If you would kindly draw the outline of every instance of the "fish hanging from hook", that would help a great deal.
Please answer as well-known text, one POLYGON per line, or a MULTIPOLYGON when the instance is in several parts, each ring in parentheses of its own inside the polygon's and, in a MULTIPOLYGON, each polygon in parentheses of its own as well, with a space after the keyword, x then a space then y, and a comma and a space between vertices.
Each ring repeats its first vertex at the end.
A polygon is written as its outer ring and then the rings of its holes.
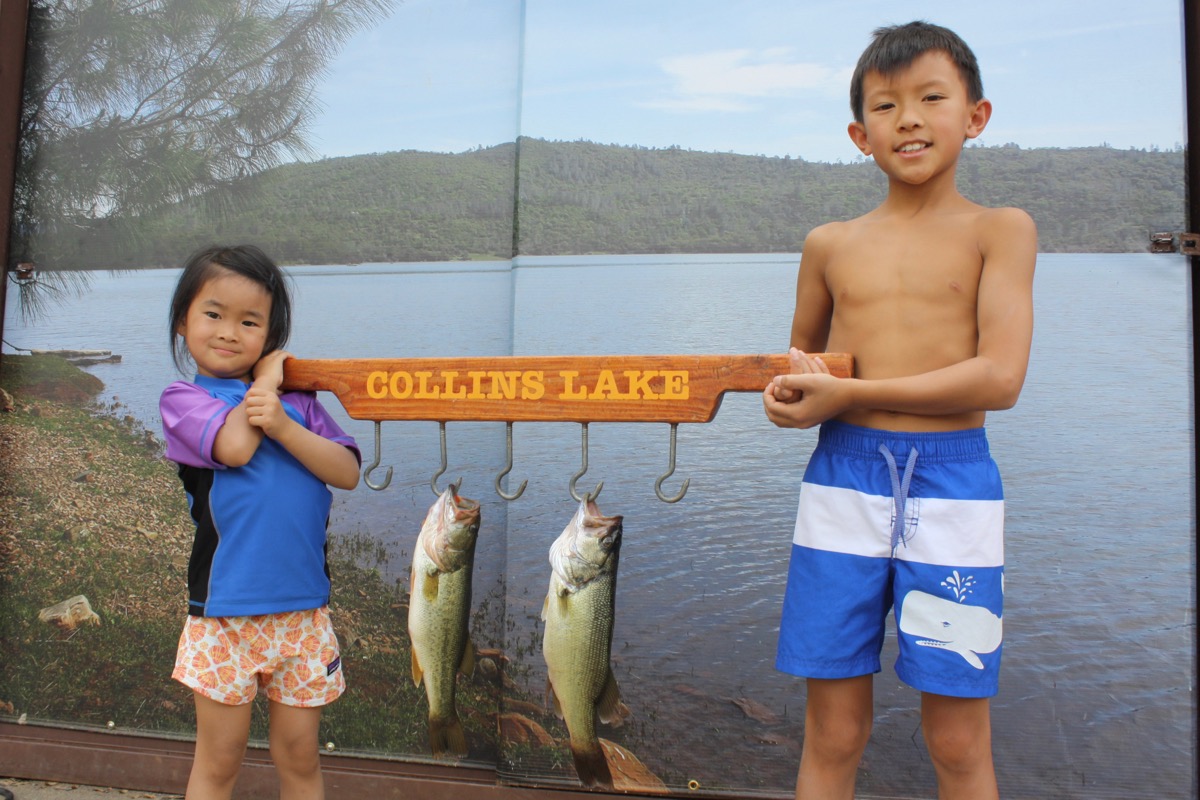
MULTIPOLYGON (((440 467, 433 475, 430 483, 432 490, 435 495, 440 497, 442 492, 437 485, 437 480, 448 470, 448 462, 446 438, 446 421, 439 422, 440 456, 440 467)), ((463 480, 461 476, 456 483, 450 484, 456 495, 463 480)))
MULTIPOLYGON (((584 502, 585 498, 579 495, 576 488, 577 481, 588 471, 588 423, 581 423, 581 444, 582 460, 581 469, 573 475, 569 483, 569 493, 578 502, 584 502)), ((586 495, 586 500, 590 502, 596 500, 604 485, 602 480, 597 485, 594 491, 586 495)))
POLYGON ((584 787, 614 790, 613 775, 597 732, 598 721, 619 727, 632 713, 622 700, 612 666, 611 649, 615 617, 617 573, 623 526, 622 515, 603 515, 592 498, 581 502, 573 517, 549 549, 551 576, 541 615, 544 628, 542 650, 547 669, 547 689, 556 715, 564 721, 570 740, 569 746, 578 778, 584 787))

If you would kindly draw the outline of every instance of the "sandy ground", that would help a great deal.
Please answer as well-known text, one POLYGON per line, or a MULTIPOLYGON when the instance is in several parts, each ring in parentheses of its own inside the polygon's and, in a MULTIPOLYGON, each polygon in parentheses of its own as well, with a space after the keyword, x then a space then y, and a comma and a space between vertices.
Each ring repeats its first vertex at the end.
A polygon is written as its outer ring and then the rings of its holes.
POLYGON ((182 795, 154 793, 136 790, 89 786, 62 782, 49 782, 18 779, 0 778, 0 799, 7 800, 4 789, 11 793, 13 800, 117 800, 117 798, 127 798, 131 800, 182 800, 182 795))

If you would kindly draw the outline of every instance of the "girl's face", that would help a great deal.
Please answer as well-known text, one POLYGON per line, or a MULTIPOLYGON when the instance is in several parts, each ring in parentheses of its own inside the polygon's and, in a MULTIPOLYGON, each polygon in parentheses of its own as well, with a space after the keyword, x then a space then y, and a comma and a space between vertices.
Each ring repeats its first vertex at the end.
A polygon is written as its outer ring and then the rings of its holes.
POLYGON ((266 289, 254 281, 227 270, 219 269, 200 289, 191 303, 177 333, 182 336, 200 375, 217 378, 234 378, 249 382, 253 367, 262 356, 273 299, 266 289))

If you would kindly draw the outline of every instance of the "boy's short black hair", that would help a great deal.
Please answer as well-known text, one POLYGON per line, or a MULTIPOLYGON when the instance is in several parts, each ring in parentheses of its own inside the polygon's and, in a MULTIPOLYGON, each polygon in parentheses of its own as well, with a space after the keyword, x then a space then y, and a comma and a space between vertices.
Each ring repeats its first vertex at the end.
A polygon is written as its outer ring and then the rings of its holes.
POLYGON ((188 359, 187 349, 178 333, 179 327, 185 320, 191 304, 206 282, 223 270, 242 276, 262 286, 272 299, 263 354, 282 348, 290 337, 291 319, 291 299, 286 275, 262 250, 253 245, 203 247, 191 254, 185 263, 172 298, 169 316, 169 328, 172 356, 176 367, 183 373, 188 359))
POLYGON ((855 120, 860 123, 864 122, 863 101, 863 82, 867 72, 876 71, 885 76, 894 74, 906 68, 917 58, 927 52, 934 51, 945 52, 957 66, 968 93, 968 101, 974 103, 984 98, 979 67, 975 56, 969 47, 959 36, 949 29, 923 21, 915 21, 902 25, 881 27, 874 31, 872 42, 861 55, 851 80, 850 101, 855 120))

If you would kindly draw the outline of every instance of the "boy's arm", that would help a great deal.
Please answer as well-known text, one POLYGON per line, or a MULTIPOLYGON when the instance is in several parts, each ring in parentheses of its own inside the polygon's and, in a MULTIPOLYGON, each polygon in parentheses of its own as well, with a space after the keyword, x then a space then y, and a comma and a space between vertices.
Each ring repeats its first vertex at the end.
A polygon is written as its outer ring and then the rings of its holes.
MULTIPOLYGON (((826 283, 825 271, 833 226, 825 225, 811 231, 805 241, 797 277, 796 297, 790 337, 790 347, 794 350, 823 353, 826 349, 830 328, 833 302, 826 283)), ((771 383, 764 392, 764 404, 768 417, 774 419, 772 408, 775 403, 790 403, 800 398, 798 393, 771 383)), ((794 358, 792 372, 807 372, 806 366, 813 366, 811 360, 799 363, 794 358)))
POLYGON ((833 302, 827 286, 825 274, 832 229, 828 224, 811 231, 804 243, 797 280, 795 309, 791 329, 790 346, 806 352, 825 352, 828 340, 831 321, 833 302))
POLYGON ((778 426, 807 428, 853 409, 875 409, 922 415, 948 415, 974 411, 1007 409, 1015 404, 1025 379, 1032 336, 1032 284, 1036 253, 1036 229, 1030 216, 1017 209, 995 209, 981 216, 980 247, 983 263, 977 302, 978 345, 975 356, 944 368, 917 375, 881 380, 836 379, 820 372, 779 376, 774 381, 776 396, 782 390, 803 395, 798 402, 768 408, 768 415, 778 426))
POLYGON ((279 443, 321 481, 335 487, 348 490, 354 489, 358 482, 358 462, 354 453, 343 444, 327 439, 291 419, 283 409, 278 390, 282 380, 282 363, 291 355, 283 351, 274 351, 261 359, 255 367, 255 380, 247 392, 244 404, 249 426, 279 443))

